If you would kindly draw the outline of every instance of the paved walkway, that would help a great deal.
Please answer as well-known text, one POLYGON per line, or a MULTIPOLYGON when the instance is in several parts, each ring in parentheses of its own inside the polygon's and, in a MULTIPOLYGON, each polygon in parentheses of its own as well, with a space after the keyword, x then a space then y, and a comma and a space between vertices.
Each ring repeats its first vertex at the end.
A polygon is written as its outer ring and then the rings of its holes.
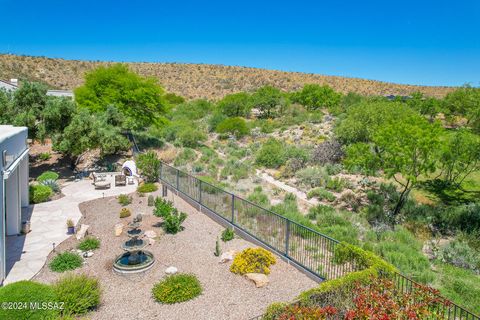
POLYGON ((26 235, 7 237, 6 250, 7 262, 7 276, 4 282, 6 284, 22 280, 29 280, 39 272, 44 265, 48 256, 53 248, 53 244, 57 245, 68 238, 66 223, 67 219, 72 219, 76 224, 82 216, 78 205, 83 202, 103 197, 113 196, 124 193, 130 193, 136 191, 136 184, 118 187, 114 187, 114 179, 112 175, 109 175, 106 180, 111 182, 112 188, 104 190, 95 190, 91 179, 86 179, 76 182, 69 182, 62 190, 64 197, 60 199, 30 206, 25 214, 30 215, 31 227, 31 232, 26 235))

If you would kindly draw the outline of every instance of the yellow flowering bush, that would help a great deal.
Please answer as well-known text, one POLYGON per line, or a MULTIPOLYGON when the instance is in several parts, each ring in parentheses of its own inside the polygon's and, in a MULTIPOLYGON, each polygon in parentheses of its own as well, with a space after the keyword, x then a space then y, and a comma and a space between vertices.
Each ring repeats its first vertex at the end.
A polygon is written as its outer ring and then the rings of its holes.
POLYGON ((247 248, 240 253, 236 255, 231 266, 230 267, 230 271, 234 273, 243 275, 247 273, 262 273, 268 275, 270 272, 269 266, 276 263, 276 260, 273 254, 266 250, 262 248, 247 248))

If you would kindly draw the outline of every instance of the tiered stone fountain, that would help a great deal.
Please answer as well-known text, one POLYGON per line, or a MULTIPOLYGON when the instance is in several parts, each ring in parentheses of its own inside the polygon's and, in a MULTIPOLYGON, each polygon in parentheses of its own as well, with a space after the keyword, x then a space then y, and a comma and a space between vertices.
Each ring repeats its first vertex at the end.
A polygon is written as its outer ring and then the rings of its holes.
POLYGON ((130 239, 125 242, 122 247, 126 252, 116 258, 113 267, 116 272, 125 274, 142 272, 148 270, 153 266, 155 259, 152 253, 143 249, 149 244, 142 239, 144 234, 144 232, 139 228, 142 220, 142 215, 138 215, 128 225, 129 230, 126 232, 130 239))

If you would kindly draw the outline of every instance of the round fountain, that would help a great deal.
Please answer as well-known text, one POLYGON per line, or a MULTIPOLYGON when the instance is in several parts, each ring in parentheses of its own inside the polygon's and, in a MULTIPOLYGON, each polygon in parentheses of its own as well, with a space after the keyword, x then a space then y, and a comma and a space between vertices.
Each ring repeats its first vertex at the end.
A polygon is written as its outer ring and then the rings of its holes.
POLYGON ((125 242, 122 247, 126 252, 117 257, 114 263, 113 268, 116 272, 125 274, 142 272, 148 270, 153 266, 155 259, 152 253, 143 249, 147 246, 147 242, 143 240, 143 232, 140 228, 142 217, 141 215, 137 215, 128 225, 129 231, 128 229, 127 234, 130 239, 125 242))

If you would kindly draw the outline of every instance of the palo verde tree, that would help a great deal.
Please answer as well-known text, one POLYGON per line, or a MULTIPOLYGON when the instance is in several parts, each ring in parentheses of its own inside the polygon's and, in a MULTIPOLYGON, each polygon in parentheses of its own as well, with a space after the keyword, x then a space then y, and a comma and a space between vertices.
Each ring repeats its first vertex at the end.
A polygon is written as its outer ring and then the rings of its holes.
POLYGON ((222 112, 224 114, 229 117, 248 117, 252 108, 251 103, 251 98, 249 94, 244 92, 238 92, 240 93, 231 94, 227 95, 222 99, 218 102, 217 106, 222 112))
POLYGON ((156 123, 160 122, 165 111, 166 102, 163 97, 164 91, 153 78, 144 78, 129 70, 127 66, 123 64, 115 64, 106 68, 102 66, 86 74, 84 84, 75 90, 76 101, 81 108, 85 108, 95 113, 99 113, 103 112, 111 105, 115 106, 118 110, 125 118, 124 125, 125 129, 142 129, 156 123))
POLYGON ((429 174, 434 172, 436 168, 438 151, 440 143, 441 128, 438 123, 430 123, 420 115, 413 114, 398 121, 390 122, 378 128, 372 135, 372 139, 370 143, 361 142, 350 145, 347 149, 347 166, 360 166, 366 173, 382 169, 387 178, 392 178, 400 185, 401 189, 399 198, 393 210, 387 214, 391 215, 391 221, 396 221, 407 199, 410 192, 416 185, 420 176, 429 174))
POLYGON ((306 84, 302 90, 292 95, 292 100, 304 106, 310 110, 317 110, 322 108, 326 108, 331 109, 336 107, 340 104, 342 96, 327 85, 321 86, 317 84, 306 84))

